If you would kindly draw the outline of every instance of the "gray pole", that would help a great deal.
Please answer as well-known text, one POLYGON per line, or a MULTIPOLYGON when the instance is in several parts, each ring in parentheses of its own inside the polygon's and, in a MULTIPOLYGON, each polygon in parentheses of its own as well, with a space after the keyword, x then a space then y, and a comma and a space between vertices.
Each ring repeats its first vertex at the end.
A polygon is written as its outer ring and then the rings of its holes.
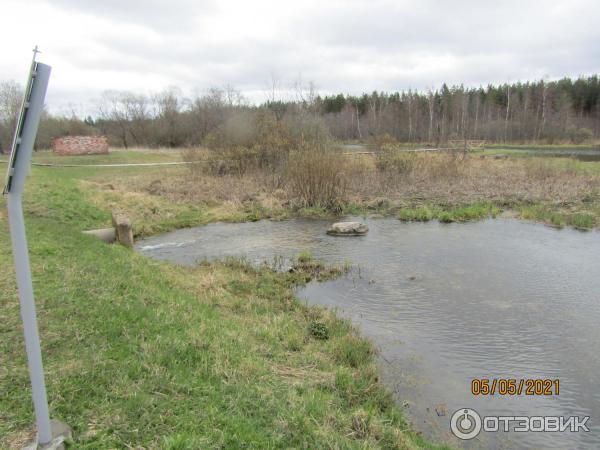
POLYGON ((38 444, 43 446, 52 442, 52 432, 50 422, 36 315, 22 208, 21 196, 29 169, 31 156, 44 103, 51 67, 34 61, 26 89, 18 125, 16 130, 6 186, 8 215, 14 261, 27 356, 38 435, 38 444))

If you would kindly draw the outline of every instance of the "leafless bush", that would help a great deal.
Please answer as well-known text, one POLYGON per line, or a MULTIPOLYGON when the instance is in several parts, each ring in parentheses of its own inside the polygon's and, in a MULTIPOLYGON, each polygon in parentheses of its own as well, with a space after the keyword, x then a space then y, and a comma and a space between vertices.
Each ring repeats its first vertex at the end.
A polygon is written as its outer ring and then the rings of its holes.
POLYGON ((563 175, 576 175, 577 171, 577 163, 573 160, 563 161, 544 158, 532 158, 525 161, 523 166, 527 177, 534 180, 540 180, 555 179, 563 175))
POLYGON ((468 156, 462 152, 438 153, 408 151, 392 144, 383 144, 376 157, 375 164, 380 182, 388 189, 401 184, 410 183, 416 180, 434 180, 447 181, 457 179, 465 174, 464 166, 468 166, 468 156))
POLYGON ((347 182, 346 177, 342 169, 343 165, 340 160, 340 156, 332 150, 321 151, 315 150, 298 151, 291 154, 286 169, 286 178, 289 195, 297 206, 304 207, 319 207, 334 210, 339 210, 345 202, 347 182))
POLYGON ((429 179, 448 180, 459 178, 461 175, 461 169, 468 165, 468 157, 459 152, 449 152, 451 153, 431 154, 425 154, 420 156, 418 164, 419 172, 429 179))
POLYGON ((417 160, 417 156, 415 152, 410 152, 404 151, 395 145, 383 144, 377 154, 376 165, 379 172, 388 175, 399 176, 411 174, 415 167, 417 160))

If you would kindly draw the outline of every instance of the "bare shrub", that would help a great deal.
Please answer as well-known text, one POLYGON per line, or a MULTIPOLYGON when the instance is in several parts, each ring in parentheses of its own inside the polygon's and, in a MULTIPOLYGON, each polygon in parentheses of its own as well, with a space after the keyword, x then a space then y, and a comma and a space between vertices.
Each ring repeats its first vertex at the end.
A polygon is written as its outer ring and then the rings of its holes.
POLYGON ((569 137, 572 143, 576 144, 580 144, 593 141, 594 135, 593 130, 587 128, 583 128, 571 127, 566 131, 568 131, 569 137))
POLYGON ((379 150, 383 149, 386 146, 391 146, 396 145, 399 143, 397 139, 387 133, 386 133, 382 135, 377 135, 373 140, 376 147, 379 150))
POLYGON ((346 181, 347 192, 355 195, 354 200, 358 201, 371 195, 377 195, 380 186, 375 166, 375 158, 371 155, 347 155, 343 164, 344 174, 346 181))
POLYGON ((422 155, 419 159, 419 172, 422 172, 427 178, 435 180, 450 180, 458 178, 461 174, 461 168, 467 165, 469 158, 462 153, 456 152, 449 152, 451 153, 429 154, 422 155))
POLYGON ((293 152, 289 158, 286 170, 287 185, 289 196, 298 207, 318 207, 333 210, 340 210, 345 201, 347 181, 342 169, 344 164, 340 160, 340 156, 331 150, 322 151, 314 150, 293 152))
POLYGON ((410 184, 421 181, 452 183, 465 175, 469 157, 462 152, 441 153, 437 152, 414 152, 401 149, 396 146, 384 145, 376 157, 375 164, 377 175, 382 187, 389 190, 401 185, 410 184))
POLYGON ((199 166, 195 163, 198 163, 205 159, 206 159, 208 153, 207 149, 200 147, 189 147, 191 148, 186 148, 181 151, 181 155, 183 160, 186 162, 194 163, 190 166, 195 173, 199 166))
POLYGON ((544 158, 531 158, 525 162, 524 168, 527 177, 531 179, 540 180, 544 180, 556 177, 557 176, 558 168, 556 165, 544 158))
POLYGON ((225 122, 209 133, 204 140, 204 144, 210 152, 207 156, 206 170, 210 173, 216 175, 242 175, 252 169, 265 169, 276 172, 280 172, 284 170, 288 156, 291 151, 308 150, 328 146, 331 140, 328 130, 322 123, 321 119, 298 112, 294 114, 288 113, 283 117, 279 117, 276 112, 268 108, 261 108, 251 114, 246 111, 241 111, 231 115, 225 122))
POLYGON ((405 175, 410 174, 414 170, 417 157, 416 152, 403 151, 396 146, 384 144, 377 154, 376 165, 377 169, 382 173, 397 175, 405 175))
POLYGON ((235 175, 239 176, 243 175, 251 169, 261 166, 261 148, 257 145, 259 125, 253 122, 258 118, 245 112, 239 112, 232 115, 221 125, 207 135, 204 142, 208 152, 205 156, 205 161, 202 166, 204 171, 212 175, 235 175))
POLYGON ((184 161, 192 163, 191 170, 194 174, 201 174, 215 176, 225 176, 229 175, 238 176, 243 176, 251 169, 257 166, 257 156, 253 151, 240 147, 234 147, 230 148, 214 149, 197 148, 187 149, 181 153, 184 161))

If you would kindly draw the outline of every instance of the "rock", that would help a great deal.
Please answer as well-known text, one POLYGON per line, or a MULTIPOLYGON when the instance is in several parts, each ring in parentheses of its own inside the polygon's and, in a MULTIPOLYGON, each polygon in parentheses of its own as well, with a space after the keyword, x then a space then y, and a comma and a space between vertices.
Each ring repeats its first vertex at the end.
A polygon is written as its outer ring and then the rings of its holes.
POLYGON ((350 236, 363 235, 368 232, 368 228, 365 224, 358 222, 339 222, 334 224, 327 230, 327 234, 333 235, 344 236, 350 236))
POLYGON ((128 247, 133 247, 133 242, 134 244, 131 222, 125 215, 117 211, 112 211, 112 224, 115 229, 116 233, 116 241, 122 245, 128 247))
POLYGON ((42 446, 37 441, 37 440, 23 447, 22 450, 66 450, 65 441, 72 440, 72 430, 68 425, 60 421, 52 419, 50 425, 52 437, 52 441, 42 446))

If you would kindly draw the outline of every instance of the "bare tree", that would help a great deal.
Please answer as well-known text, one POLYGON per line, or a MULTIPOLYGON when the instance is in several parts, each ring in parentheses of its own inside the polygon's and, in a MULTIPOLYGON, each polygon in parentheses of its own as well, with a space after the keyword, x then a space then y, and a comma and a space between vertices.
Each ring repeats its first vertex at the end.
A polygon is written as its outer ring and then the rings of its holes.
POLYGON ((508 125, 510 106, 510 99, 511 99, 510 95, 511 93, 510 84, 507 83, 506 90, 507 99, 506 108, 505 120, 504 133, 504 142, 507 142, 508 136, 508 125))
POLYGON ((269 79, 266 84, 267 84, 266 94, 267 102, 273 103, 277 101, 279 93, 281 86, 281 82, 278 76, 274 70, 272 70, 269 75, 269 79))
POLYGON ((408 93, 406 97, 407 101, 408 119, 408 141, 410 142, 412 141, 413 133, 413 107, 412 109, 413 103, 413 94, 411 89, 409 87, 409 89, 408 93))
POLYGON ((4 152, 10 149, 12 137, 15 127, 23 95, 20 85, 13 81, 0 82, 0 152, 4 152))
POLYGON ((173 147, 184 144, 184 139, 180 132, 181 123, 179 119, 185 102, 179 89, 175 87, 170 87, 159 93, 154 96, 154 100, 157 110, 156 119, 158 123, 158 144, 173 147))
POLYGON ((541 83, 542 87, 542 91, 541 114, 541 123, 538 129, 536 140, 539 140, 544 131, 546 123, 546 107, 548 87, 548 84, 543 81, 542 79, 541 83))
POLYGON ((474 124, 473 135, 476 140, 478 137, 478 124, 479 116, 480 100, 480 96, 479 91, 476 91, 475 96, 475 111, 474 124))
POLYGON ((429 121, 428 140, 430 143, 433 142, 433 127, 434 123, 435 101, 435 97, 433 92, 430 88, 427 93, 427 97, 429 116, 429 121))
POLYGON ((132 138, 136 144, 141 144, 135 130, 147 116, 146 103, 146 99, 142 96, 137 96, 131 92, 119 91, 106 91, 102 95, 97 107, 102 126, 104 132, 117 135, 123 147, 128 148, 131 143, 132 138))

